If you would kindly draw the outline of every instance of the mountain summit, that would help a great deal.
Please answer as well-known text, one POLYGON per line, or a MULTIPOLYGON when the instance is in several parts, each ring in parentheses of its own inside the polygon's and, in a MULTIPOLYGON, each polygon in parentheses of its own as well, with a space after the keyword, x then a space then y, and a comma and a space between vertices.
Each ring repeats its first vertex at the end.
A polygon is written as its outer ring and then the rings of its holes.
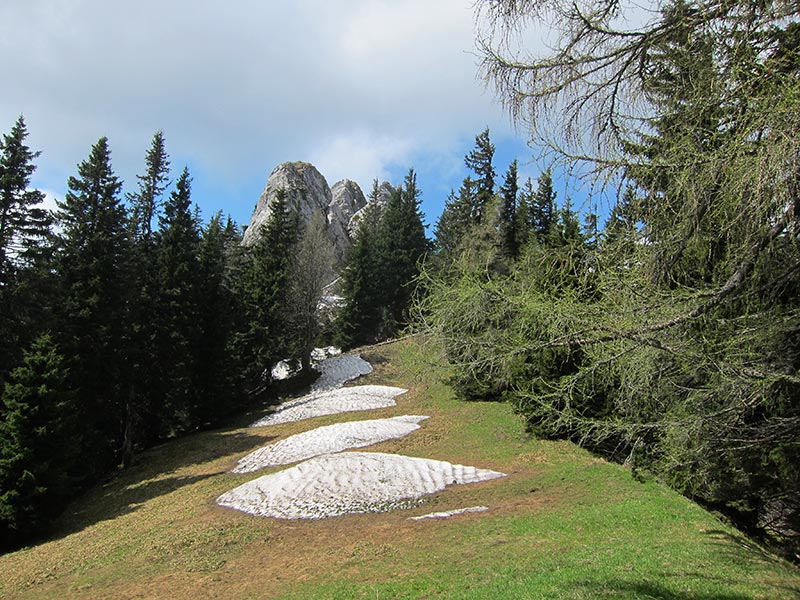
MULTIPOLYGON (((253 245, 258 238, 262 227, 269 220, 278 190, 285 189, 288 206, 299 210, 302 223, 307 223, 315 211, 321 211, 326 217, 328 225, 328 233, 334 246, 338 262, 342 264, 353 240, 354 228, 351 222, 354 216, 368 204, 359 184, 347 178, 329 186, 324 176, 310 163, 300 161, 280 163, 269 175, 265 188, 261 194, 243 238, 243 245, 253 245)), ((392 189, 388 183, 383 183, 382 188, 392 189)))

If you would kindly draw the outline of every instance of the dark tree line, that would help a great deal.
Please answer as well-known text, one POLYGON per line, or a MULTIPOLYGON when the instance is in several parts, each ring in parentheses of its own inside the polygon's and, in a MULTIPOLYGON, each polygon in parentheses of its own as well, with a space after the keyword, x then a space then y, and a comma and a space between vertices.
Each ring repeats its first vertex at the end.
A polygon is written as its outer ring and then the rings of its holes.
POLYGON ((420 210, 421 192, 417 186, 416 175, 412 168, 405 178, 403 185, 394 190, 386 206, 382 208, 378 203, 378 184, 376 180, 363 218, 360 222, 358 232, 342 277, 344 304, 336 322, 336 340, 346 348, 372 343, 395 336, 408 324, 410 307, 415 296, 419 293, 417 278, 429 245, 425 234, 424 217, 420 210))
MULTIPOLYGON (((2 549, 17 546, 42 533, 70 497, 115 469, 130 464, 139 452, 157 442, 215 424, 268 392, 272 384, 271 368, 281 359, 295 360, 310 377, 310 353, 324 333, 320 299, 333 277, 335 258, 324 215, 318 213, 303 225, 297 207, 288 205, 284 191, 280 190, 256 244, 244 248, 238 226, 218 213, 203 224, 191 198, 191 175, 185 167, 173 181, 163 133, 155 133, 134 191, 122 196, 123 183, 114 173, 108 139, 101 137, 68 181, 68 191, 53 215, 42 208, 43 194, 29 188, 38 153, 25 146, 27 131, 22 116, 0 144, 0 536, 2 549)), ((346 316, 338 321, 343 342, 351 345, 394 334, 405 324, 420 260, 427 248, 414 171, 380 214, 367 218, 345 276, 346 316)))

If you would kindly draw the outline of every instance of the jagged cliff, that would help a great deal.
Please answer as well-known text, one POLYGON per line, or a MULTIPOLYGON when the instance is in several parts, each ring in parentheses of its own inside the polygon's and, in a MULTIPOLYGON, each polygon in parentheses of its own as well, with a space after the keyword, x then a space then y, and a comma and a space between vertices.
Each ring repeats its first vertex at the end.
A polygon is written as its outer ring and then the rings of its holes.
MULTIPOLYGON (((258 238, 261 228, 269 219, 278 190, 283 188, 286 192, 288 205, 299 210, 303 222, 308 222, 314 212, 321 211, 326 217, 328 224, 328 232, 341 266, 344 262, 347 252, 358 229, 357 224, 368 202, 357 182, 345 179, 329 186, 324 176, 310 163, 297 161, 282 163, 273 170, 259 199, 243 238, 243 244, 252 245, 258 238)), ((379 193, 376 201, 384 207, 394 189, 387 181, 379 186, 379 193)))

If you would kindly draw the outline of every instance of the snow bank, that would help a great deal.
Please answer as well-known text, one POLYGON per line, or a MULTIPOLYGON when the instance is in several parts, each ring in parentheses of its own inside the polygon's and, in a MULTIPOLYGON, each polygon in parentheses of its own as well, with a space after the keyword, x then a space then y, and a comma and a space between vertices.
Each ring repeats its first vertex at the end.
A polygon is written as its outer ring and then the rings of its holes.
POLYGON ((338 388, 348 381, 352 380, 360 376, 366 375, 372 372, 372 366, 359 355, 339 355, 327 359, 320 362, 316 367, 321 372, 321 376, 314 383, 311 387, 311 391, 324 391, 338 388))
POLYGON ((319 519, 352 513, 383 512, 409 506, 412 501, 426 494, 437 492, 452 484, 466 484, 503 477, 503 473, 440 461, 381 453, 347 452, 338 454, 329 454, 313 458, 288 469, 256 479, 220 496, 217 500, 218 505, 234 508, 254 515, 287 519, 319 519))
POLYGON ((403 437, 420 428, 419 422, 428 418, 427 416, 412 416, 407 415, 390 418, 367 420, 335 424, 316 428, 306 432, 294 435, 259 449, 240 459, 233 472, 238 473, 253 472, 265 467, 289 464, 321 455, 339 452, 347 449, 364 447, 387 440, 403 437))
POLYGON ((406 389, 390 386, 365 385, 337 389, 309 394, 300 398, 283 403, 272 413, 253 423, 250 427, 259 427, 297 421, 315 417, 340 413, 391 407, 396 406, 395 397, 406 392, 406 389))

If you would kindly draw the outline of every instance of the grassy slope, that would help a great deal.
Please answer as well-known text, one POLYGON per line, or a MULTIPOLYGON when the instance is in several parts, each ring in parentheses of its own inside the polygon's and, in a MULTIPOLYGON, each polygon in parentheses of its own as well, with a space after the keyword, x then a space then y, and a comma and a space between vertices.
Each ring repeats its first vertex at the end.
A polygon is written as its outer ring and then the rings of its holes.
MULTIPOLYGON (((367 381, 410 387, 397 408, 338 416, 256 430, 237 428, 202 433, 152 449, 133 467, 68 507, 55 536, 45 543, 0 557, 0 598, 262 598, 618 598, 697 599, 794 598, 800 595, 800 571, 766 553, 698 507, 655 482, 637 483, 623 467, 602 462, 572 445, 527 439, 518 420, 504 404, 457 402, 441 380, 447 374, 413 341, 370 350, 372 359, 388 358, 367 381), (424 506, 396 513, 349 516, 314 522, 263 520, 215 506, 213 498, 252 476, 228 473, 239 457, 273 439, 332 422, 403 414, 431 415, 418 433, 369 448, 501 470, 509 477, 470 486, 455 486, 428 498, 424 506), (407 516, 476 505, 488 505, 491 510, 440 520, 408 521, 407 516)), ((244 415, 242 426, 257 415, 244 415)))

